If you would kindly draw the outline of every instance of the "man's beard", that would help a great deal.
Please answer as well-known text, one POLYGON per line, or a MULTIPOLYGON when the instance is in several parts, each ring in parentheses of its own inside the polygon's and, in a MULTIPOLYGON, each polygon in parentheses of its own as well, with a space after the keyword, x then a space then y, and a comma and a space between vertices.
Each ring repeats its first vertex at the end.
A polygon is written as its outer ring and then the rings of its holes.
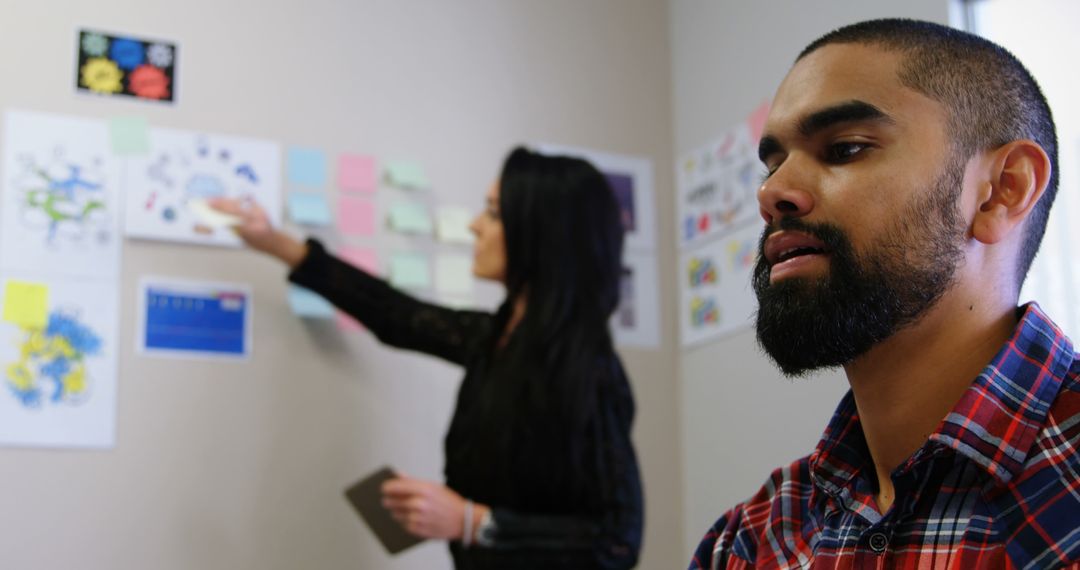
POLYGON ((908 207, 864 254, 856 254, 842 229, 830 224, 805 222, 798 218, 783 218, 763 231, 759 245, 759 256, 754 270, 753 285, 759 304, 756 324, 758 342, 787 376, 801 376, 817 369, 847 364, 902 328, 915 322, 942 297, 952 284, 963 258, 962 247, 966 230, 958 209, 958 199, 963 173, 960 163, 946 167, 929 193, 913 199, 908 207), (765 239, 777 230, 801 231, 822 241, 827 249, 829 268, 825 276, 812 278, 794 277, 770 284, 771 269, 764 256, 765 239))

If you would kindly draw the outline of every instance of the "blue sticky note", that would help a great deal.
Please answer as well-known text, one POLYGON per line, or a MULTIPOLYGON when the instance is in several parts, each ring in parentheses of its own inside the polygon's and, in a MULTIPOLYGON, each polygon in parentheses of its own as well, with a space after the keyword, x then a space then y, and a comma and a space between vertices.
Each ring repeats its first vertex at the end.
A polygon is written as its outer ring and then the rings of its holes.
POLYGON ((419 254, 398 254, 391 257, 390 270, 390 282, 395 287, 415 289, 430 289, 431 279, 428 260, 426 256, 419 254))
POLYGON ((288 179, 290 184, 314 188, 324 188, 327 184, 327 161, 326 154, 320 149, 293 147, 288 150, 287 163, 288 179))
POLYGON ((324 319, 333 319, 336 313, 334 307, 319 295, 305 288, 294 286, 290 286, 288 296, 288 301, 291 309, 294 314, 303 318, 324 319))
POLYGON ((331 213, 329 204, 324 194, 309 192, 290 192, 288 196, 288 205, 289 217, 294 223, 312 226, 328 226, 331 222, 331 213))

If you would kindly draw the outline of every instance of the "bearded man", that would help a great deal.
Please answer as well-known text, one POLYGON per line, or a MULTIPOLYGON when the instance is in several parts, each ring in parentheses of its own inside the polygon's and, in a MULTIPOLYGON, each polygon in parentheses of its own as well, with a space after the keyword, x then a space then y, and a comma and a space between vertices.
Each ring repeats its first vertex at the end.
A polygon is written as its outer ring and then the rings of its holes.
POLYGON ((906 20, 877 20, 843 27, 813 42, 802 53, 778 89, 758 150, 769 174, 757 194, 765 226, 753 283, 759 302, 756 336, 784 373, 795 377, 825 367, 842 366, 851 386, 812 454, 776 471, 755 496, 724 514, 703 538, 690 568, 1080 568, 1080 362, 1071 342, 1035 303, 1017 307, 1019 291, 1040 243, 1057 186, 1057 141, 1050 108, 1031 74, 1008 51, 979 37, 935 24, 906 20))

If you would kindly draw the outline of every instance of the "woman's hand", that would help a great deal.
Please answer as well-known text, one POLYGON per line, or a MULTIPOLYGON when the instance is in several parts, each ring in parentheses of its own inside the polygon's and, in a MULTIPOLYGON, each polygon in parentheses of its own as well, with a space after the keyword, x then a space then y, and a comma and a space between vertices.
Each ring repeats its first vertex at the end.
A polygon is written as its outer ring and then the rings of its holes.
POLYGON ((211 207, 221 212, 239 217, 241 222, 232 229, 249 247, 279 258, 291 267, 297 266, 307 254, 306 245, 273 227, 264 209, 253 201, 221 198, 215 198, 208 201, 211 207))
POLYGON ((461 540, 464 530, 464 518, 466 500, 457 493, 442 484, 400 476, 382 484, 383 505, 390 510, 393 517, 409 532, 419 537, 452 540, 461 540))

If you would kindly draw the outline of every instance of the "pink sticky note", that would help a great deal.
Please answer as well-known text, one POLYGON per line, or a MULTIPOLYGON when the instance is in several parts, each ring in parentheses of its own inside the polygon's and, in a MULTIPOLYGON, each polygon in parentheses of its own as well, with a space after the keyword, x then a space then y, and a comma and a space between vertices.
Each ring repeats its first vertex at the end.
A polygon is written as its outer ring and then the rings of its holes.
POLYGON ((371 201, 355 197, 341 196, 338 203, 338 228, 342 233, 352 235, 373 236, 376 230, 374 205, 371 201))
MULTIPOLYGON (((374 249, 362 247, 342 247, 336 252, 338 257, 347 262, 368 272, 376 275, 380 273, 377 253, 374 249)), ((335 319, 338 330, 342 332, 353 332, 365 330, 363 326, 353 318, 345 313, 338 311, 335 319)))
POLYGON ((375 159, 371 157, 362 155, 345 154, 340 156, 338 164, 338 182, 341 189, 348 191, 370 193, 376 192, 377 186, 377 172, 375 159))
POLYGON ((343 247, 338 252, 338 256, 347 262, 368 272, 376 275, 380 274, 378 257, 376 251, 372 249, 363 247, 343 247))
POLYGON ((336 324, 339 331, 344 332, 353 332, 365 330, 361 324, 353 318, 345 313, 338 311, 336 317, 336 324))

